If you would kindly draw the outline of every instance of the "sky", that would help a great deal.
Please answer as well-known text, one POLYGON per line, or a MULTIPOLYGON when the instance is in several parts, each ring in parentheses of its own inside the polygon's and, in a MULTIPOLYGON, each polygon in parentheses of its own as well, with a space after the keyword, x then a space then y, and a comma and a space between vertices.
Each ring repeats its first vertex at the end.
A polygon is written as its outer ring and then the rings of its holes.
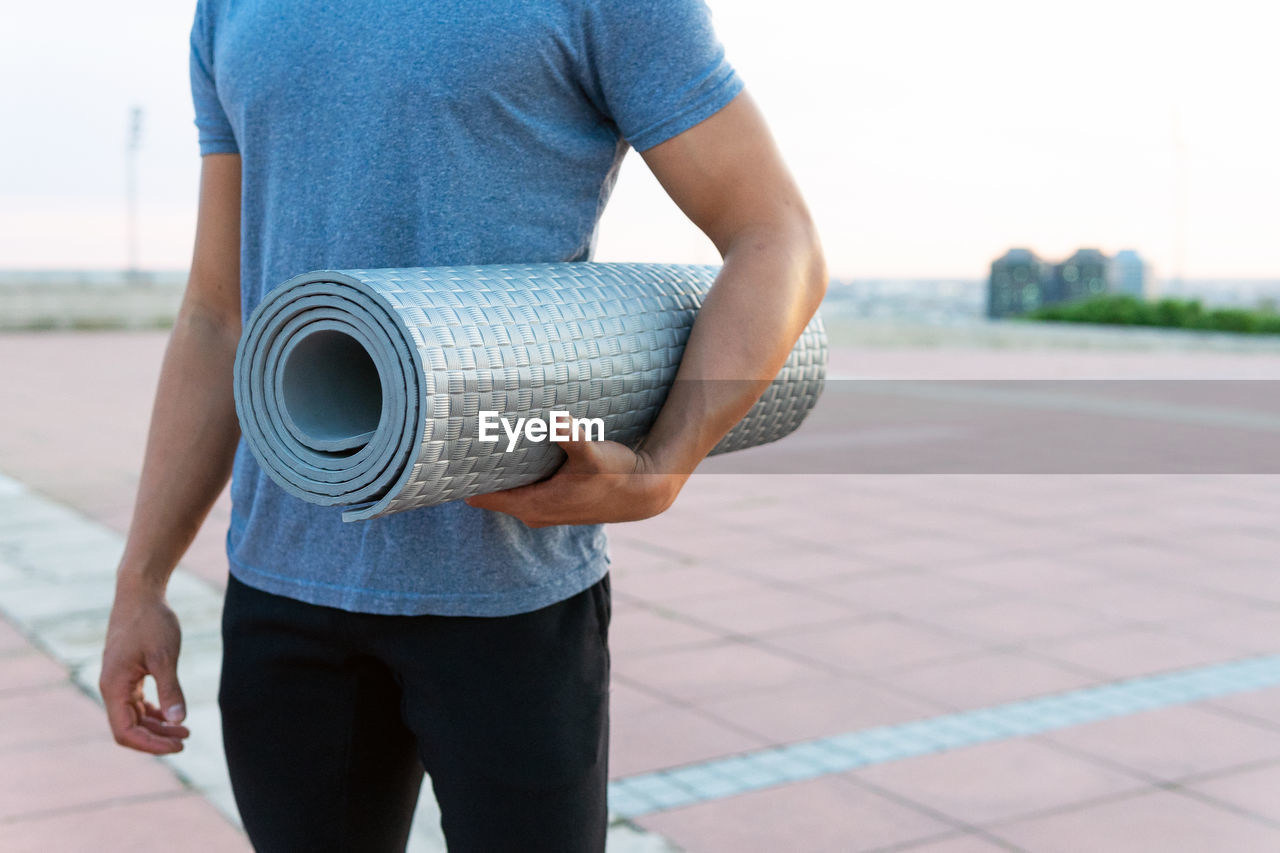
MULTIPOLYGON (((813 211, 833 274, 839 277, 982 277, 991 259, 1017 244, 1054 259, 1083 246, 1139 249, 1160 275, 1202 278, 1280 278, 1280 118, 1274 91, 1280 68, 1263 0, 1173 3, 1144 0, 1006 0, 855 2, 828 0, 710 0, 718 32, 732 60, 763 109, 813 211)), ((116 268, 126 264, 125 147, 131 106, 146 109, 139 160, 141 265, 152 268, 183 268, 190 258, 199 164, 187 80, 187 41, 194 2, 65 0, 55 4, 6 4, 0 15, 0 268, 116 268)), ((714 262, 715 250, 669 201, 636 155, 630 154, 601 226, 597 260, 714 262)))

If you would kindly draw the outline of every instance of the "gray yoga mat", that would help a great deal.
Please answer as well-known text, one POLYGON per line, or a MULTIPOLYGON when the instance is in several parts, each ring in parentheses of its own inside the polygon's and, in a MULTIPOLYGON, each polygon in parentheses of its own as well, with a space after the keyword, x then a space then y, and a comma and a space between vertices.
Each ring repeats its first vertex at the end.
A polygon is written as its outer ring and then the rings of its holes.
MULTIPOLYGON (((649 430, 671 386, 695 315, 719 268, 647 264, 566 263, 310 272, 296 277, 269 292, 247 322, 235 359, 235 400, 244 438, 265 471, 288 492, 315 504, 349 506, 343 520, 361 520, 531 483, 555 471, 564 455, 554 443, 522 441, 510 453, 503 429, 494 443, 479 442, 479 412, 494 411, 508 419, 548 416, 553 409, 603 421, 605 438, 633 445, 649 430)), ((794 431, 813 407, 823 387, 827 354, 822 322, 816 316, 807 326, 775 382, 712 452, 721 453, 772 442, 794 431)))

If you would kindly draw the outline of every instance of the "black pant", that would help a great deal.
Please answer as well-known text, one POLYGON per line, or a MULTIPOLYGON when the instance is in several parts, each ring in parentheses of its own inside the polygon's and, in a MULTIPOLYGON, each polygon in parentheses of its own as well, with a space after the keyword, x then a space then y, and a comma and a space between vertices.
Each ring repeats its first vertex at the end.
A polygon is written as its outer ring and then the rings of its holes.
POLYGON ((371 615, 311 605, 229 581, 223 618, 224 658, 219 698, 225 745, 236 802, 253 845, 261 853, 404 850, 425 766, 441 809, 443 830, 452 853, 603 852, 607 817, 606 804, 610 593, 608 579, 562 602, 534 612, 501 618, 371 615))

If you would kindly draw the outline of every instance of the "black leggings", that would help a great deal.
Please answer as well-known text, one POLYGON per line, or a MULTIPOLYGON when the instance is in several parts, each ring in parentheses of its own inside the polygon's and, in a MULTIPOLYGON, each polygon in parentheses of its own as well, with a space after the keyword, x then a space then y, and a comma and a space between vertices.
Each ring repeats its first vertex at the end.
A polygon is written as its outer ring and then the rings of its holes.
POLYGON ((606 809, 610 593, 607 579, 562 602, 534 612, 499 618, 371 615, 311 605, 229 581, 223 618, 224 658, 219 698, 226 751, 236 802, 252 844, 261 853, 404 850, 425 766, 441 809, 443 830, 451 853, 568 853, 604 851, 606 809))

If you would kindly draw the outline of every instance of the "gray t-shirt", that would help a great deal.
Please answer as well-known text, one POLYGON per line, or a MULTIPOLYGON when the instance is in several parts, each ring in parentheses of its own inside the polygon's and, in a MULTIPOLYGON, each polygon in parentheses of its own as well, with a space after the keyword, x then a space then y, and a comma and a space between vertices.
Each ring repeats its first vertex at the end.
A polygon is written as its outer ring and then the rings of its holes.
MULTIPOLYGON (((319 268, 361 268, 587 260, 592 251, 596 227, 628 145, 642 151, 684 131, 725 107, 743 88, 717 41, 701 0, 225 0, 199 0, 191 40, 192 85, 201 153, 239 152, 243 163, 241 278, 243 311, 246 318, 267 290, 297 274, 319 268)), ((232 573, 248 585, 317 604, 375 613, 499 616, 545 607, 589 587, 607 571, 606 541, 599 525, 530 529, 511 517, 454 503, 351 524, 341 522, 341 508, 316 507, 288 495, 264 474, 242 442, 235 457, 228 550, 232 573)))

